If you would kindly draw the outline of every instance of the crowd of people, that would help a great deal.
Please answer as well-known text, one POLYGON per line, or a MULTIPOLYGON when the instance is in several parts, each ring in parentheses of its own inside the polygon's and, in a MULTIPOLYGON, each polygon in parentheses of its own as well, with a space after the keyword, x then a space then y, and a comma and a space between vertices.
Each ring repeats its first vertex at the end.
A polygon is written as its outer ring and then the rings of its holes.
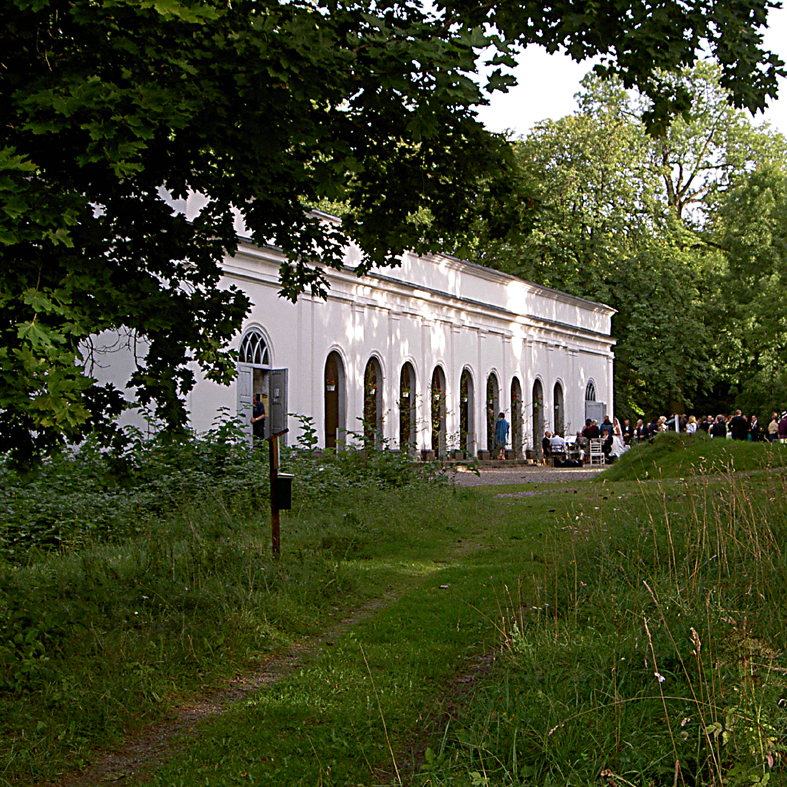
POLYGON ((650 440, 659 433, 673 431, 689 434, 705 431, 712 438, 719 438, 760 442, 787 441, 787 412, 773 413, 767 425, 761 424, 757 415, 746 416, 739 409, 732 415, 702 416, 673 414, 671 418, 655 416, 647 423, 641 418, 633 425, 630 419, 624 419, 622 425, 618 419, 606 416, 601 424, 594 420, 587 418, 584 428, 576 434, 576 440, 567 443, 561 435, 546 432, 542 443, 543 457, 572 455, 571 444, 577 447, 580 461, 588 459, 590 440, 598 439, 602 440, 602 450, 606 461, 613 461, 627 451, 632 445, 650 440))
POLYGON ((691 434, 698 432, 706 432, 712 438, 728 438, 736 440, 760 442, 781 440, 787 442, 787 411, 781 413, 773 412, 767 424, 761 423, 757 415, 745 416, 740 409, 729 415, 720 414, 716 416, 674 415, 669 419, 664 416, 656 416, 647 424, 640 418, 633 427, 627 419, 624 426, 624 440, 628 424, 628 444, 645 441, 663 431, 675 431, 691 434))

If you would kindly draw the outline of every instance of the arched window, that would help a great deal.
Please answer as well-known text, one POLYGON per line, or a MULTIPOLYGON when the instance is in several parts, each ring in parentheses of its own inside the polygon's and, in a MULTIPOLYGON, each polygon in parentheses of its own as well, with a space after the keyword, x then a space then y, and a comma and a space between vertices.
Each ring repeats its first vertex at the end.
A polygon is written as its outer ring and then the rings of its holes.
POLYGON ((471 455, 475 452, 475 428, 474 417, 475 413, 474 392, 474 384, 472 375, 469 369, 465 368, 461 374, 460 383, 460 439, 459 450, 471 455))
POLYGON ((594 383, 591 379, 587 384, 585 394, 585 401, 592 402, 596 402, 596 392, 594 383))
POLYGON ((542 385, 540 380, 536 379, 533 388, 532 419, 533 441, 533 449, 540 460, 543 456, 542 441, 545 431, 544 404, 543 390, 542 385))
POLYGON ((330 449, 335 449, 345 437, 346 425, 345 403, 346 399, 345 373, 342 358, 338 352, 332 350, 327 357, 324 371, 325 379, 324 407, 325 411, 325 448, 330 449))
POLYGON ((260 367, 266 367, 270 366, 270 358, 267 344, 263 335, 259 329, 253 328, 242 339, 239 350, 239 362, 260 367))
POLYGON ((495 374, 491 373, 487 379, 486 394, 487 436, 487 450, 492 454, 494 453, 495 443, 495 426, 500 408, 500 392, 498 380, 495 374))
POLYGON ((521 458, 523 443, 523 414, 522 391, 521 384, 518 378, 514 377, 511 383, 511 436, 512 448, 515 458, 521 458))
POLYGON ((263 405, 268 416, 266 420, 266 431, 271 421, 270 396, 271 355, 262 331, 258 328, 250 328, 241 340, 238 353, 237 402, 237 413, 244 423, 251 438, 251 428, 250 419, 255 401, 259 398, 263 405))
POLYGON ((431 439, 432 449, 436 457, 441 457, 445 455, 446 447, 446 384, 445 375, 441 367, 437 366, 433 372, 430 389, 431 439))
POLYGON ((564 437, 565 424, 564 407, 564 397, 562 385, 559 382, 554 385, 553 408, 553 423, 554 431, 564 437))
POLYGON ((400 450, 412 454, 416 445, 416 411, 415 407, 416 389, 415 371, 411 363, 407 362, 402 367, 400 375, 399 408, 399 438, 400 450))
POLYGON ((372 356, 367 364, 364 375, 364 445, 368 448, 382 448, 383 429, 382 406, 382 389, 383 379, 381 366, 377 358, 372 356))

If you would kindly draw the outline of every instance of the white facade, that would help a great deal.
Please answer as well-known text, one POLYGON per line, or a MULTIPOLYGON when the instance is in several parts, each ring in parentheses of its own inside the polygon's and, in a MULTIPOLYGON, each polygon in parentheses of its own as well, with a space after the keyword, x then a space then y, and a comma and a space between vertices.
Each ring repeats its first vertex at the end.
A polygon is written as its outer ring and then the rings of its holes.
MULTIPOLYGON (((363 417, 391 447, 443 452, 460 447, 472 454, 488 446, 488 416, 504 412, 512 427, 512 446, 516 454, 539 444, 543 430, 557 428, 569 435, 584 426, 588 390, 613 413, 613 340, 610 335, 612 308, 539 286, 493 270, 440 255, 405 255, 399 268, 382 269, 359 279, 352 269, 358 253, 349 249, 345 269, 325 271, 330 287, 327 301, 304 295, 294 304, 279 297, 278 270, 282 257, 279 251, 242 242, 235 256, 226 259, 223 285, 237 284, 249 295, 253 306, 235 346, 242 350, 239 380, 228 388, 200 378, 186 401, 195 430, 209 429, 221 408, 241 408, 247 421, 252 393, 262 393, 271 407, 270 369, 288 369, 288 412, 312 417, 321 447, 348 439, 347 432, 364 432, 363 417)), ((288 419, 290 445, 298 438, 298 420, 288 419)))

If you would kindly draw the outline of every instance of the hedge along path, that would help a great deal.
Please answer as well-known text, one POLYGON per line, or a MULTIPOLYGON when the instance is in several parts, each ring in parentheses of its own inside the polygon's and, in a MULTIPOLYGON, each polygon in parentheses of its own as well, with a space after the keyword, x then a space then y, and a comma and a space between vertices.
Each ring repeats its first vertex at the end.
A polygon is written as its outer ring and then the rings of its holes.
POLYGON ((538 500, 500 499, 499 488, 475 499, 480 522, 472 542, 460 537, 443 557, 410 564, 410 578, 386 595, 366 604, 337 625, 267 661, 258 672, 237 681, 220 694, 183 709, 174 723, 155 726, 80 776, 58 782, 71 787, 103 783, 175 785, 209 784, 366 785, 409 782, 419 764, 420 756, 463 693, 472 687, 475 675, 489 665, 509 608, 517 606, 519 584, 543 539, 544 516, 556 523, 557 515, 573 498, 546 495, 538 500))

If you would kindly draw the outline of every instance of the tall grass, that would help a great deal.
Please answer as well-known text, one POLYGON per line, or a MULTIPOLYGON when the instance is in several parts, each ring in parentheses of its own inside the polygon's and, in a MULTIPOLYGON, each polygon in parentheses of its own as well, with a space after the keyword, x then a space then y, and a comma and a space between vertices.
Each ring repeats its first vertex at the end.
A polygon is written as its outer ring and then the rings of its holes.
POLYGON ((29 784, 86 761, 94 747, 113 743, 144 723, 167 716, 171 708, 199 691, 213 689, 295 638, 323 628, 337 609, 383 592, 395 579, 395 560, 375 573, 356 564, 382 550, 390 555, 425 554, 442 545, 443 513, 452 510, 454 493, 428 473, 389 452, 369 454, 351 450, 322 458, 301 447, 283 453, 285 466, 296 473, 294 512, 282 516, 282 558, 271 558, 266 451, 251 450, 234 425, 228 423, 205 437, 132 444, 120 455, 87 448, 49 461, 36 474, 20 476, 7 466, 1 469, 0 579, 0 784, 29 784), (420 528, 430 528, 432 546, 420 528))
POLYGON ((422 778, 428 784, 551 785, 759 785, 784 783, 787 745, 787 569, 787 489, 783 474, 773 474, 754 481, 733 474, 643 486, 604 484, 597 498, 577 507, 570 517, 556 523, 556 535, 544 545, 548 558, 544 573, 534 578, 536 591, 512 602, 505 633, 502 666, 479 693, 451 746, 448 739, 442 754, 453 753, 452 766, 422 778))

